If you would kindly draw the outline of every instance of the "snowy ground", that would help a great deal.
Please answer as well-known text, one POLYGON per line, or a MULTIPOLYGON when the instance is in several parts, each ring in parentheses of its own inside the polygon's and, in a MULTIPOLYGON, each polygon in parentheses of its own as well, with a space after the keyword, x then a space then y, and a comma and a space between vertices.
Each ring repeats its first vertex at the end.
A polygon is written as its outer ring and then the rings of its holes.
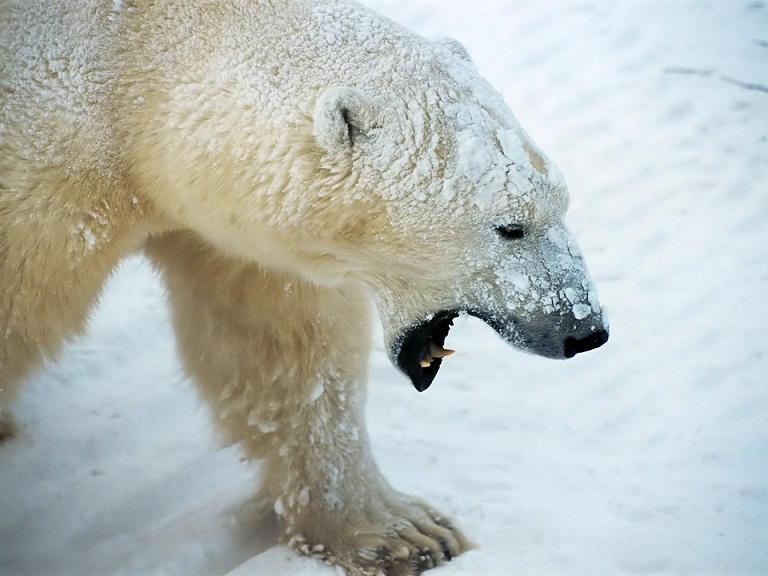
MULTIPOLYGON (((480 322, 463 320, 450 335, 449 346, 457 349, 430 390, 418 395, 378 349, 373 360, 369 413, 371 435, 382 468, 397 488, 422 495, 454 516, 480 547, 432 573, 437 575, 594 574, 740 575, 768 573, 768 74, 768 2, 746 0, 507 1, 368 0, 369 5, 428 37, 454 36, 466 44, 483 74, 502 92, 523 125, 566 175, 573 195, 569 223, 582 245, 613 326, 608 346, 565 363, 530 357, 506 347, 480 322)), ((335 571, 274 546, 274 530, 248 503, 258 469, 240 461, 236 448, 218 449, 205 412, 178 368, 159 283, 142 259, 131 259, 112 279, 86 336, 72 344, 61 359, 31 380, 15 412, 24 426, 20 437, 0 447, 0 575, 48 576, 134 574, 329 576, 335 571)))

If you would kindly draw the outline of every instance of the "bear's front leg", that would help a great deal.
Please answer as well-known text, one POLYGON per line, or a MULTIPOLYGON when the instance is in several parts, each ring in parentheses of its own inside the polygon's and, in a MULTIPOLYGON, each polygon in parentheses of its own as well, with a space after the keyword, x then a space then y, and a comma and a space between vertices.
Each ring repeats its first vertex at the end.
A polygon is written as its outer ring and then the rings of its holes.
POLYGON ((363 423, 363 381, 346 381, 333 374, 319 374, 301 417, 293 420, 291 433, 285 437, 270 460, 265 487, 275 501, 275 510, 283 521, 285 537, 292 547, 304 554, 314 555, 343 567, 352 575, 396 574, 401 575, 417 574, 459 555, 469 544, 448 519, 422 502, 393 490, 378 470, 372 457, 363 423))
POLYGON ((446 518, 418 500, 394 491, 383 477, 373 460, 364 423, 365 386, 370 345, 370 303, 363 287, 347 284, 324 288, 291 275, 263 269, 253 264, 225 257, 191 233, 173 233, 152 240, 147 250, 163 271, 170 291, 180 354, 223 430, 233 440, 241 443, 249 457, 266 459, 263 494, 270 499, 282 521, 284 540, 301 553, 316 556, 346 569, 350 575, 415 575, 468 549, 468 543, 446 518))

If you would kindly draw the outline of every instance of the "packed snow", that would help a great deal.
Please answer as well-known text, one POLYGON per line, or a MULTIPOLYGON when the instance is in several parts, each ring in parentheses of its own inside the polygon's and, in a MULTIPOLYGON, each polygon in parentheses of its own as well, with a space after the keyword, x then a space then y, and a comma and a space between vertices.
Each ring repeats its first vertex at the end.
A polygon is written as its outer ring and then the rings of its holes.
MULTIPOLYGON (((611 321, 611 340, 602 348, 563 363, 525 355, 503 344, 490 328, 471 318, 458 319, 446 345, 459 351, 446 360, 432 388, 420 395, 389 363, 379 337, 372 363, 368 411, 370 433, 381 469, 397 488, 422 496, 454 517, 478 547, 430 574, 506 576, 517 574, 595 575, 768 574, 768 88, 768 3, 754 0, 538 1, 439 2, 435 0, 369 0, 367 4, 428 38, 453 36, 465 44, 479 69, 501 93, 529 134, 562 171, 572 193, 568 224, 580 243, 611 321)), ((243 462, 236 446, 220 447, 204 408, 179 367, 160 281, 141 257, 127 259, 110 281, 86 333, 31 379, 14 411, 21 428, 16 438, 0 446, 0 572, 3 576, 208 575, 332 576, 337 571, 278 546, 272 517, 253 501, 259 465, 243 462)))

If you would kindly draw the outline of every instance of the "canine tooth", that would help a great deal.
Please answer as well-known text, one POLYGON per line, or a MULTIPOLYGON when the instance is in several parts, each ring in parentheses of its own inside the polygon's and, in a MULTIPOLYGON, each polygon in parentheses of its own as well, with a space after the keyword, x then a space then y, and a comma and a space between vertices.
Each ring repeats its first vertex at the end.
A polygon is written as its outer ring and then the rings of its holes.
POLYGON ((420 366, 423 368, 428 368, 432 363, 434 359, 449 356, 455 353, 456 350, 446 349, 433 342, 430 342, 428 351, 426 356, 420 360, 420 366))
POLYGON ((433 358, 440 358, 444 357, 449 356, 455 353, 455 350, 447 349, 437 345, 433 342, 430 342, 429 351, 429 355, 433 358))

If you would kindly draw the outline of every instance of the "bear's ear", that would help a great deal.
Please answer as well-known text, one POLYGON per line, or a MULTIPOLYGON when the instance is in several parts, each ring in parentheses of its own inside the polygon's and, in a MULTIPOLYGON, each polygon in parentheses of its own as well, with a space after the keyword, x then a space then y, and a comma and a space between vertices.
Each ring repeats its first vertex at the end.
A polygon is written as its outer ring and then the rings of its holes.
POLYGON ((443 47, 459 58, 469 63, 473 63, 470 55, 465 46, 455 39, 451 38, 444 38, 437 41, 438 45, 443 47))
POLYGON ((328 151, 343 148, 351 148, 357 140, 369 132, 376 124, 377 109, 371 99, 357 89, 343 87, 334 87, 325 91, 318 99, 315 107, 314 122, 315 137, 320 145, 328 151))

